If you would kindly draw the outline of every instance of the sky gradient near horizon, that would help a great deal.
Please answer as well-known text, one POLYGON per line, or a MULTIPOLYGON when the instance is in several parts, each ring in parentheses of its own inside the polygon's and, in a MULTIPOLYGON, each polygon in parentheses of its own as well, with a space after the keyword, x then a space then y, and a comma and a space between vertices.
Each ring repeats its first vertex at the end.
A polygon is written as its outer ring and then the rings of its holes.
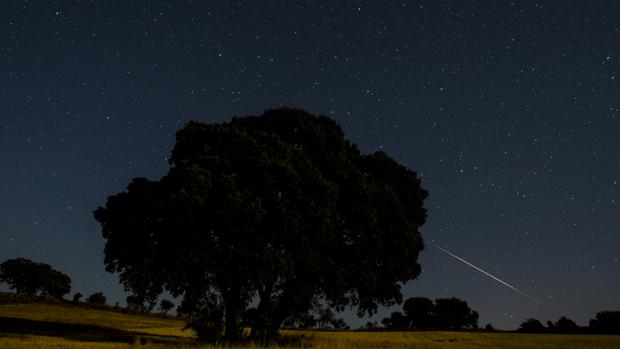
MULTIPOLYGON (((599 310, 620 309, 620 73, 620 4, 606 1, 531 2, 527 1, 97 1, 6 1, 0 2, 0 261, 19 256, 51 264, 73 278, 73 291, 87 295, 102 290, 113 303, 126 297, 116 277, 104 271, 103 259, 104 242, 92 212, 136 177, 159 178, 166 172, 175 132, 187 121, 220 122, 239 115, 260 115, 265 109, 288 105, 333 117, 364 153, 380 149, 419 173, 428 192, 428 223, 421 228, 424 237, 540 300, 539 304, 474 270, 429 244, 421 254, 422 275, 403 287, 404 296, 459 297, 480 313, 480 323, 511 330, 529 316, 545 321, 567 316, 583 326, 599 310)), ((355 327, 368 321, 346 312, 345 319, 355 327)), ((376 321, 397 308, 381 309, 376 321)))

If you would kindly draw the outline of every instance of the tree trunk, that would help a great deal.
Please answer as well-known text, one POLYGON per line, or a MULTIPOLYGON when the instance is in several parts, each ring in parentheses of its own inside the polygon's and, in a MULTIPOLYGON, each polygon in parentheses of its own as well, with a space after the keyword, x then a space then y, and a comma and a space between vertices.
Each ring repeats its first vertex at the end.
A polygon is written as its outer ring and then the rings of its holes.
POLYGON ((272 320, 269 324, 269 328, 267 330, 267 336, 276 336, 278 333, 281 326, 288 316, 290 316, 294 305, 290 296, 289 297, 289 292, 285 292, 279 297, 278 303, 273 312, 272 316, 272 320))
POLYGON ((227 342, 235 342, 241 338, 240 327, 240 308, 239 301, 238 297, 231 297, 225 301, 225 328, 224 337, 227 342))
POLYGON ((224 337, 225 341, 230 343, 238 341, 241 337, 240 327, 241 309, 241 291, 239 285, 234 281, 228 284, 228 287, 222 290, 222 295, 224 302, 225 317, 224 328, 224 337))
POLYGON ((264 341, 269 338, 267 338, 267 319, 272 311, 272 301, 271 297, 273 286, 272 282, 267 285, 261 289, 259 287, 259 295, 260 301, 257 307, 255 316, 253 320, 251 332, 251 337, 260 341, 264 341))

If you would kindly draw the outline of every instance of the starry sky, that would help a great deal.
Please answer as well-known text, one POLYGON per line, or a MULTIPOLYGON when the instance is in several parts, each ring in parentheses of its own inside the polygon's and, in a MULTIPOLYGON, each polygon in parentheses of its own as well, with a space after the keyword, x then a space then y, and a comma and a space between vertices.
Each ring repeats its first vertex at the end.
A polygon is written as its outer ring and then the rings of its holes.
MULTIPOLYGON (((159 178, 166 172, 175 132, 189 120, 223 122, 237 115, 259 115, 266 109, 285 105, 301 107, 312 113, 329 115, 341 124, 347 136, 367 153, 381 149, 419 173, 430 195, 426 202, 429 218, 422 230, 424 238, 447 249, 541 300, 540 305, 473 270, 429 244, 421 256, 422 275, 402 288, 405 296, 460 297, 480 313, 480 324, 492 323, 496 328, 513 329, 528 316, 553 321, 564 315, 583 325, 599 310, 619 309, 620 271, 620 5, 612 1, 271 1, 91 1, 0 1, 0 259, 24 257, 49 263, 73 278, 73 291, 87 294, 103 290, 112 304, 126 297, 115 276, 104 271, 102 237, 92 212, 136 177, 159 178)), ((347 311, 343 316, 354 327, 367 322, 347 311)), ((380 310, 377 321, 398 307, 380 310)))

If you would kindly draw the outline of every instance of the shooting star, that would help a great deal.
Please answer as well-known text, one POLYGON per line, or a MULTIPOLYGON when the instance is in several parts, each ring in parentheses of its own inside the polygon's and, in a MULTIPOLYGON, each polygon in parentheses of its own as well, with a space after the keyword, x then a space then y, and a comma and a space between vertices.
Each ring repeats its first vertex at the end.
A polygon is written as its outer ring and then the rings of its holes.
POLYGON ((464 259, 445 249, 430 241, 430 244, 452 257, 464 263, 470 267, 482 273, 505 286, 526 297, 538 303, 541 303, 541 301, 534 297, 524 292, 495 276, 489 273, 464 259))

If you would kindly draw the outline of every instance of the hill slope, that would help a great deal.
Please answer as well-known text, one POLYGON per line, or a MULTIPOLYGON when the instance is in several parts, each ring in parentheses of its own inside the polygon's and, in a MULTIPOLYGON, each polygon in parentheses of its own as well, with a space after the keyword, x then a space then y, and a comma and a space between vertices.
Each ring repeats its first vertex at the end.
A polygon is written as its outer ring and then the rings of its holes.
MULTIPOLYGON (((27 349, 34 348, 57 349, 102 349, 131 348, 136 344, 144 342, 148 344, 142 348, 168 348, 172 349, 195 348, 193 331, 183 331, 184 321, 175 318, 123 313, 112 309, 95 309, 63 301, 51 301, 40 299, 18 299, 13 296, 0 294, 0 349, 27 349)), ((375 348, 390 349, 405 348, 452 349, 462 348, 479 349, 504 348, 514 349, 555 348, 578 349, 603 348, 620 348, 620 336, 602 335, 565 335, 488 332, 454 332, 432 331, 388 332, 336 332, 284 331, 288 338, 297 338, 294 348, 309 347, 320 349, 375 348)), ((251 345, 244 347, 230 347, 239 349, 257 348, 251 345)))
POLYGON ((0 337, 23 336, 40 336, 60 338, 67 340, 95 342, 107 342, 130 343, 136 340, 147 340, 153 342, 191 342, 195 336, 192 330, 183 330, 185 322, 174 317, 143 314, 132 314, 110 307, 94 308, 66 301, 53 300, 37 297, 26 297, 9 294, 0 294, 0 337))

